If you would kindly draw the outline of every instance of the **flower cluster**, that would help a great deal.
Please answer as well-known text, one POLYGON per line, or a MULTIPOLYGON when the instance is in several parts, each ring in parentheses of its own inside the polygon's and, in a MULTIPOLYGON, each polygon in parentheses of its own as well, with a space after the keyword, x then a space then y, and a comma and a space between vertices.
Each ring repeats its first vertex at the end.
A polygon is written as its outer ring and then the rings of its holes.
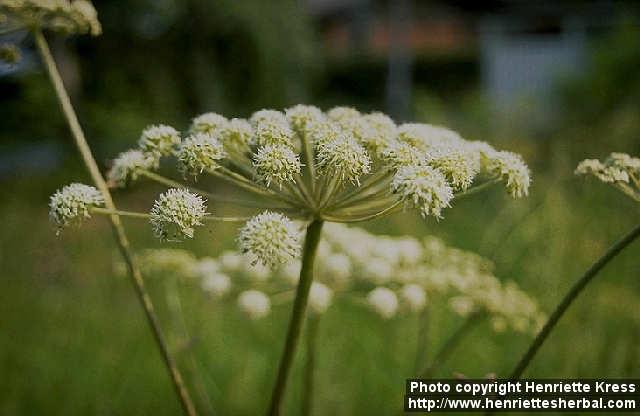
MULTIPOLYGON (((378 236, 357 228, 332 223, 320 243, 316 267, 318 273, 309 293, 309 312, 319 315, 326 313, 336 298, 368 305, 381 319, 391 319, 401 314, 410 315, 421 311, 432 301, 446 300, 452 311, 459 315, 484 314, 489 318, 494 330, 501 331, 511 328, 521 332, 534 332, 545 318, 534 300, 510 281, 503 283, 493 275, 491 262, 473 253, 450 247, 435 237, 427 237, 422 241, 409 237, 378 236)), ((233 251, 226 251, 216 258, 196 259, 184 250, 147 250, 141 257, 144 268, 154 274, 162 274, 162 268, 169 272, 196 279, 204 291, 217 299, 229 296, 237 297, 238 306, 251 320, 266 317, 272 305, 292 299, 293 290, 297 285, 301 265, 298 260, 291 261, 274 270, 253 264, 251 256, 233 251)))
POLYGON ((94 36, 101 35, 102 29, 96 11, 92 3, 87 0, 3 0, 0 6, 0 17, 7 16, 10 23, 14 21, 29 28, 41 28, 69 34, 90 34, 94 36))
POLYGON ((613 185, 635 200, 640 202, 640 158, 634 157, 624 153, 616 153, 614 152, 603 162, 596 159, 587 159, 580 162, 576 169, 576 174, 594 176, 604 183, 608 183, 613 185))
MULTIPOLYGON (((185 134, 168 125, 156 124, 144 129, 135 148, 121 153, 113 162, 107 178, 112 186, 125 187, 141 176, 172 188, 158 198, 149 214, 129 213, 136 217, 149 216, 155 235, 164 240, 192 238, 195 227, 201 225, 206 213, 204 198, 223 203, 227 197, 193 187, 188 181, 206 174, 235 186, 239 198, 232 200, 242 206, 262 208, 242 229, 238 240, 241 251, 249 255, 252 264, 258 263, 272 267, 295 259, 300 254, 299 233, 292 220, 344 223, 362 221, 401 212, 405 207, 415 208, 424 217, 441 218, 457 196, 494 182, 503 181, 512 197, 526 196, 530 182, 529 171, 519 155, 494 149, 486 143, 466 140, 451 130, 442 127, 418 123, 395 124, 391 118, 379 112, 364 114, 350 107, 336 107, 326 112, 312 106, 298 105, 283 111, 261 109, 247 119, 229 118, 210 112, 195 117, 185 134), (166 157, 175 157, 182 181, 165 177, 155 172, 166 157)), ((392 273, 373 260, 367 267, 384 278, 392 273)), ((205 219, 227 221, 232 219, 209 215, 205 219)))
POLYGON ((178 240, 184 237, 193 238, 194 232, 194 228, 202 224, 202 220, 206 213, 205 201, 199 196, 184 189, 172 188, 159 196, 150 212, 150 222, 153 228, 154 233, 160 240, 178 240))
POLYGON ((73 183, 60 189, 50 197, 49 209, 50 207, 49 215, 52 222, 60 228, 74 224, 78 224, 84 220, 91 217, 90 212, 91 208, 98 207, 104 205, 104 199, 102 194, 94 187, 78 183, 73 183))

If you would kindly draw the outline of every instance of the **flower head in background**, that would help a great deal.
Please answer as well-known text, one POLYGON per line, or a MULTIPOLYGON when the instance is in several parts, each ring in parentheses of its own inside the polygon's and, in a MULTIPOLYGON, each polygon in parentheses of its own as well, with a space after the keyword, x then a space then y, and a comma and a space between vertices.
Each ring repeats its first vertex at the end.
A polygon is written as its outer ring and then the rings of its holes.
POLYGON ((271 302, 268 296, 262 292, 255 290, 248 290, 241 293, 238 298, 238 305, 243 312, 247 314, 250 319, 255 320, 266 317, 270 313, 271 307, 271 302))
POLYGON ((624 153, 611 153, 609 157, 603 162, 596 159, 586 159, 579 163, 576 169, 575 173, 581 175, 591 175, 603 182, 614 186, 636 201, 640 202, 640 158, 634 157, 624 153))
POLYGON ((378 313, 383 319, 389 319, 395 316, 398 308, 398 299, 395 293, 391 290, 385 287, 377 287, 370 292, 367 296, 367 300, 369 304, 377 314, 378 313))
POLYGON ((160 156, 169 156, 181 142, 180 133, 170 126, 161 124, 159 125, 153 125, 144 129, 138 142, 139 148, 144 152, 155 156, 159 159, 160 156))

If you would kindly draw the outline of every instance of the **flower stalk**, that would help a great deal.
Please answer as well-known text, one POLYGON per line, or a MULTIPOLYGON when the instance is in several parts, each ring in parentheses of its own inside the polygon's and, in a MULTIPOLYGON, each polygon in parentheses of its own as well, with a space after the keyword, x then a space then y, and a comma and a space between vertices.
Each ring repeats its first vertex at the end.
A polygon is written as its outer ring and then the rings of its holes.
MULTIPOLYGON (((153 304, 145 286, 143 278, 134 260, 127 237, 119 217, 116 213, 111 213, 109 217, 119 249, 127 266, 128 272, 152 332, 170 376, 175 390, 185 413, 190 416, 196 415, 197 413, 181 374, 173 357, 170 352, 164 335, 155 312, 153 304)), ((94 183, 103 195, 104 203, 108 210, 117 211, 106 182, 102 176, 85 137, 48 45, 41 30, 37 28, 33 30, 37 48, 53 85, 58 100, 77 147, 94 183)))
POLYGON ((307 327, 306 342, 307 346, 306 355, 306 360, 304 372, 301 415, 306 416, 311 415, 313 410, 314 376, 316 364, 316 352, 318 329, 320 317, 314 314, 310 314, 307 321, 307 327))
POLYGON ((514 369, 509 377, 512 381, 520 378, 531 362, 558 322, 573 302, 600 271, 624 249, 640 236, 640 225, 638 225, 616 242, 594 263, 586 271, 577 281, 557 306, 514 369))
POLYGON ((283 352, 281 357, 276 380, 272 393, 268 414, 272 416, 278 416, 280 412, 288 378, 298 345, 302 326, 305 317, 309 293, 313 279, 313 271, 315 259, 323 225, 323 221, 316 219, 311 222, 307 228, 304 246, 302 254, 302 264, 299 282, 297 289, 287 333, 283 352))

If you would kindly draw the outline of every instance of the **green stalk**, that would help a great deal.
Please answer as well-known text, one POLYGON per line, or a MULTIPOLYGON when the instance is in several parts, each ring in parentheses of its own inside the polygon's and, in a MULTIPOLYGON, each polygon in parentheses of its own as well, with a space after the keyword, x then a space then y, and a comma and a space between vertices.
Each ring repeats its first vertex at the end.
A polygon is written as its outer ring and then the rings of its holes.
POLYGON ((302 265, 299 280, 284 347, 279 366, 276 381, 272 393, 268 414, 272 416, 276 416, 280 414, 281 404, 286 388, 287 381, 299 342, 300 334, 305 315, 310 288, 313 280, 313 273, 314 263, 320 239, 323 221, 316 219, 308 225, 302 256, 302 265))
POLYGON ((585 272, 564 297, 553 312, 526 352, 516 366, 509 378, 512 380, 516 380, 520 378, 540 348, 565 312, 582 291, 595 276, 613 259, 626 247, 634 241, 640 234, 640 225, 638 225, 616 242, 585 272))
MULTIPOLYGON (((110 219, 117 244, 124 259, 138 298, 143 308, 145 315, 170 376, 185 414, 192 416, 197 414, 181 374, 169 350, 150 297, 145 287, 144 281, 130 248, 129 242, 119 217, 112 213, 110 219)), ((107 209, 117 211, 107 185, 100 171, 85 137, 73 107, 46 40, 40 29, 34 29, 33 33, 37 47, 54 88, 62 111, 78 149, 94 183, 103 195, 107 209)))
POLYGON ((308 416, 312 414, 313 408, 314 373, 315 371, 317 337, 320 316, 319 315, 312 314, 308 317, 307 324, 307 334, 306 339, 307 343, 306 360, 306 365, 304 370, 304 374, 302 398, 302 408, 301 415, 308 416))

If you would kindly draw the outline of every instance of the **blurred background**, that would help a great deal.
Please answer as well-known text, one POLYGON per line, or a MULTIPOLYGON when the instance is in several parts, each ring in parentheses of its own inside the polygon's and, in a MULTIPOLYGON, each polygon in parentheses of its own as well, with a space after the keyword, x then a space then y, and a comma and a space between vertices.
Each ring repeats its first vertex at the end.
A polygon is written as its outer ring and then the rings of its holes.
MULTIPOLYGON (((409 213, 369 223, 366 228, 378 233, 439 236, 449 243, 493 259, 498 277, 513 279, 549 313, 579 274, 638 219, 638 206, 613 188, 573 176, 574 167, 583 158, 603 158, 612 151, 640 154, 640 7, 636 1, 308 0, 138 0, 126 1, 95 1, 104 33, 99 38, 50 36, 51 46, 94 152, 103 170, 117 153, 133 146, 145 125, 162 122, 184 129, 195 115, 211 110, 229 117, 248 117, 254 110, 308 103, 327 109, 338 104, 386 112, 397 121, 418 121, 449 126, 469 138, 521 153, 532 169, 533 182, 530 197, 514 202, 499 188, 459 202, 439 223, 409 213)), ((114 275, 115 248, 107 222, 100 218, 57 236, 47 217, 48 196, 71 181, 88 181, 30 37, 20 32, 0 41, 18 41, 24 59, 17 65, 0 64, 0 219, 0 414, 176 414, 180 410, 128 279, 114 275)), ((413 320, 382 321, 340 303, 323 319, 318 356, 316 414, 395 414, 400 409, 405 380, 414 361, 417 323, 413 320)), ((640 377, 640 245, 635 244, 614 261, 573 306, 538 355, 527 375, 534 377, 640 377)), ((282 345, 289 306, 283 306, 265 321, 249 322, 232 309, 185 294, 186 320, 200 331, 192 350, 200 381, 210 399, 195 395, 202 412, 209 412, 208 400, 218 414, 254 414, 264 411, 282 345)), ((478 326, 437 376, 460 372, 475 378, 491 372, 506 376, 532 338, 508 332, 494 335, 488 324, 478 326)), ((222 225, 180 246, 205 257, 234 246, 234 226, 222 225)), ((147 211, 161 188, 147 183, 115 193, 120 206, 147 211)), ((434 350, 460 322, 460 318, 440 310, 435 299, 427 351, 434 350)), ((146 223, 127 223, 134 248, 159 247, 146 223)), ((299 385, 293 381, 287 403, 289 414, 297 413, 299 385)), ((162 306, 161 284, 147 276, 156 301, 162 306)), ((185 368, 189 382, 195 384, 193 371, 185 368)), ((170 334, 172 322, 162 321, 170 334)))

